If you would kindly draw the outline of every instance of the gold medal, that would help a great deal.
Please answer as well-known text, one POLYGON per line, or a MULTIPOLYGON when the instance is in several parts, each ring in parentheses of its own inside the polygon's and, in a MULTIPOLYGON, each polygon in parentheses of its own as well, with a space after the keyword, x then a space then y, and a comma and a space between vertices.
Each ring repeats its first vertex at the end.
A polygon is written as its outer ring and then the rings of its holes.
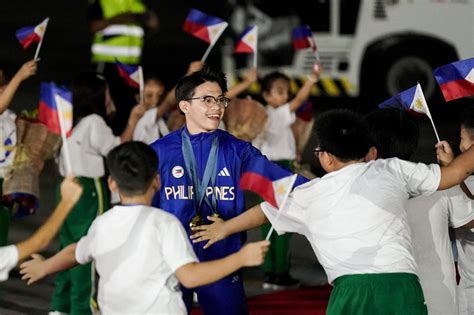
POLYGON ((194 233, 194 231, 192 231, 192 228, 202 225, 203 221, 201 216, 198 214, 196 214, 191 220, 189 224, 190 228, 191 228, 191 232, 194 233))

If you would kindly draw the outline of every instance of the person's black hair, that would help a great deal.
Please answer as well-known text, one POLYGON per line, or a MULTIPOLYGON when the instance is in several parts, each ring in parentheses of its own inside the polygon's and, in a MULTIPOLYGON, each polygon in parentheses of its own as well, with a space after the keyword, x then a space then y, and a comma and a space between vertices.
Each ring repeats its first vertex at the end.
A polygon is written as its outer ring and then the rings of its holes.
POLYGON ((92 114, 96 114, 106 119, 105 97, 106 83, 105 79, 94 72, 82 72, 73 78, 71 86, 73 97, 73 123, 74 127, 82 118, 92 114))
POLYGON ((366 119, 369 130, 371 145, 376 148, 380 158, 389 158, 396 157, 402 159, 408 160, 417 149, 420 135, 417 123, 410 117, 409 113, 403 110, 394 108, 387 108, 385 109, 378 109, 366 115, 366 119))
POLYGON ((130 197, 134 196, 143 195, 147 190, 157 174, 158 160, 156 152, 149 146, 142 142, 136 141, 131 141, 122 144, 111 150, 107 156, 106 163, 111 177, 117 184, 119 190, 122 195, 130 197))
POLYGON ((184 100, 194 97, 195 89, 206 82, 216 82, 219 86, 223 93, 227 93, 227 88, 226 77, 224 73, 220 71, 213 69, 208 66, 204 66, 201 70, 193 73, 180 79, 176 86, 175 93, 177 102, 184 100))
POLYGON ((340 162, 347 162, 361 159, 365 157, 370 147, 370 142, 367 133, 367 127, 362 115, 352 111, 344 109, 336 109, 323 112, 317 119, 315 123, 315 135, 320 150, 327 152, 335 156, 340 162))
POLYGON ((280 72, 274 72, 267 74, 262 80, 261 87, 262 93, 265 92, 270 92, 275 81, 281 79, 287 81, 288 83, 290 82, 290 78, 286 75, 280 72))
POLYGON ((460 119, 460 123, 461 127, 467 130, 470 135, 470 136, 474 137, 474 106, 468 106, 461 112, 460 119))

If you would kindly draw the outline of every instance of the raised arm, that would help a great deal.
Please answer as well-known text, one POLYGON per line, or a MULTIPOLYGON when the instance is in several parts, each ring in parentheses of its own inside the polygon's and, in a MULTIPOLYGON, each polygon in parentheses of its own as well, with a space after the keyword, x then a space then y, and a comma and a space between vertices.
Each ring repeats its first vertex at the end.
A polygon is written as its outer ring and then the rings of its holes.
POLYGON ((268 251, 269 241, 259 241, 261 242, 250 243, 245 246, 238 252, 221 259, 200 263, 190 263, 181 267, 176 270, 176 275, 181 284, 188 288, 200 286, 214 282, 230 274, 243 267, 250 266, 257 266, 262 264, 266 253, 268 251))
POLYGON ((17 90, 22 82, 28 78, 36 73, 37 69, 37 60, 31 60, 22 65, 22 66, 16 73, 0 94, 0 114, 6 110, 10 104, 17 90))
POLYGON ((209 247, 213 244, 233 234, 241 232, 255 228, 269 222, 262 210, 260 205, 256 205, 239 215, 227 221, 224 221, 219 218, 209 216, 207 219, 214 222, 214 224, 197 226, 191 229, 195 233, 191 235, 192 242, 195 243, 204 241, 208 241, 203 248, 205 249, 209 247))
POLYGON ((31 254, 43 251, 49 244, 56 235, 63 222, 72 209, 82 193, 82 186, 75 181, 73 176, 67 176, 63 181, 61 185, 61 201, 49 217, 33 235, 26 240, 21 242, 16 245, 19 253, 19 259, 20 261, 30 256, 31 254))
POLYGON ((236 97, 241 93, 247 89, 253 82, 257 81, 257 72, 256 68, 251 68, 246 71, 245 75, 243 80, 229 89, 226 95, 229 99, 232 99, 236 97))
POLYGON ((316 64, 313 68, 313 72, 307 76, 307 80, 305 81, 303 85, 298 91, 296 95, 290 102, 290 109, 293 113, 294 112, 300 107, 303 102, 307 100, 310 94, 312 86, 319 80, 320 74, 322 70, 320 64, 316 64))
POLYGON ((55 255, 45 260, 39 255, 34 255, 32 260, 25 262, 20 265, 20 274, 22 274, 22 280, 26 280, 28 285, 29 285, 43 278, 48 275, 59 272, 78 265, 78 263, 75 258, 76 242, 68 246, 55 255))

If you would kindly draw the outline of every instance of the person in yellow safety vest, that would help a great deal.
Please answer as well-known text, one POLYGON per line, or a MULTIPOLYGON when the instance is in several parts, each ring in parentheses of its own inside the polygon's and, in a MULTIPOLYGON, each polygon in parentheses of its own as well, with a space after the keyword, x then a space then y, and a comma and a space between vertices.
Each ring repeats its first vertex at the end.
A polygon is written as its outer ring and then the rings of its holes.
POLYGON ((97 65, 97 72, 104 75, 107 81, 112 99, 116 109, 113 119, 109 122, 115 134, 120 134, 125 129, 131 109, 136 103, 135 96, 138 92, 129 86, 119 75, 115 64, 116 60, 129 65, 139 65, 141 57, 145 32, 144 27, 151 31, 156 31, 159 26, 159 20, 154 11, 148 9, 141 0, 89 0, 89 5, 87 9, 87 14, 90 30, 94 35, 91 48, 92 62, 97 65))

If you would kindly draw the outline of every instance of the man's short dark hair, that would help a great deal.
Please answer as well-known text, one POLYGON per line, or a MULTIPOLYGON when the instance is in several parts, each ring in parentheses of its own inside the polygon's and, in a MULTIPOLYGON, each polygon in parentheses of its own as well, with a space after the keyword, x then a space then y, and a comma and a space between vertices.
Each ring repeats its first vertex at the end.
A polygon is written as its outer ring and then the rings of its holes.
POLYGON ((461 113, 460 117, 460 121, 461 127, 466 129, 471 137, 474 137, 474 106, 467 106, 461 113))
POLYGON ((117 183, 120 193, 126 196, 135 196, 144 194, 157 174, 158 160, 156 152, 150 147, 143 142, 131 141, 122 144, 110 151, 107 157, 107 166, 113 180, 117 183))
POLYGON ((227 93, 227 88, 226 77, 224 73, 220 71, 215 70, 205 65, 201 70, 193 73, 180 79, 176 86, 175 93, 177 101, 185 100, 194 97, 195 88, 206 82, 216 82, 222 90, 222 93, 227 93))
POLYGON ((336 109, 324 112, 320 115, 315 123, 315 134, 320 150, 327 152, 333 155, 342 162, 346 162, 360 159, 366 156, 370 146, 367 134, 367 128, 363 118, 359 113, 344 109, 336 109))
POLYGON ((390 158, 395 157, 407 160, 411 157, 418 147, 419 135, 419 129, 417 123, 410 117, 409 113, 403 110, 394 108, 388 108, 384 109, 378 109, 366 115, 366 119, 369 130, 369 133, 372 146, 376 147, 380 158, 390 158))
POLYGON ((273 82, 280 79, 284 80, 289 83, 290 81, 289 77, 286 75, 280 72, 273 72, 268 74, 262 79, 261 90, 262 88, 262 93, 265 92, 270 92, 272 88, 273 84, 273 82))

